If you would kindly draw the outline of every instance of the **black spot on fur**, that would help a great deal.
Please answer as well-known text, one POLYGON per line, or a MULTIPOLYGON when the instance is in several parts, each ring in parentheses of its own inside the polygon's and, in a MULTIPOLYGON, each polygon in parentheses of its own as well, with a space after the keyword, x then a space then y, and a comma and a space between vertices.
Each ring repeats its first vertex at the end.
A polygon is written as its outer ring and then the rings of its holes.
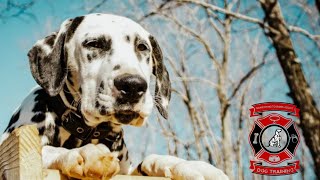
POLYGON ((39 135, 43 135, 45 130, 45 127, 44 126, 39 128, 38 127, 39 135))
POLYGON ((168 70, 164 70, 163 72, 162 79, 161 89, 160 90, 162 95, 165 95, 163 96, 168 97, 169 100, 170 98, 171 88, 170 84, 169 75, 167 71, 168 70))
POLYGON ((143 171, 141 165, 142 167, 142 161, 138 166, 137 168, 138 172, 144 176, 148 176, 148 174, 143 171))
POLYGON ((97 100, 95 103, 95 107, 98 108, 100 107, 100 104, 97 100))
MULTIPOLYGON (((110 37, 108 40, 104 40, 106 41, 104 50, 107 51, 111 50, 112 41, 110 37)), ((105 39, 105 38, 104 37, 104 39, 105 39)))
POLYGON ((72 94, 71 94, 69 89, 66 84, 65 84, 63 88, 64 93, 67 100, 71 105, 72 103, 73 101, 74 103, 74 98, 72 94))
POLYGON ((8 129, 9 134, 10 133, 16 128, 12 127, 8 129))
POLYGON ((80 17, 76 17, 75 20, 74 18, 69 28, 68 29, 66 37, 66 42, 70 42, 69 41, 73 36, 76 30, 83 20, 84 18, 84 16, 78 16, 80 17))
POLYGON ((126 35, 125 38, 127 42, 130 42, 130 36, 128 35, 126 35))
POLYGON ((68 54, 68 51, 65 50, 64 53, 65 62, 68 62, 68 56, 69 58, 68 54))
POLYGON ((60 141, 61 143, 60 136, 59 138, 60 131, 58 126, 55 126, 54 129, 54 133, 52 141, 53 146, 57 146, 56 147, 60 146, 60 141))
POLYGON ((89 49, 98 50, 100 50, 100 54, 103 50, 105 52, 111 50, 111 46, 112 42, 111 38, 107 38, 104 36, 99 36, 99 37, 92 39, 87 39, 81 44, 85 47, 89 49))
POLYGON ((102 115, 106 115, 106 107, 104 106, 102 106, 100 110, 100 114, 102 115))
POLYGON ((78 141, 79 141, 75 136, 71 134, 67 140, 63 143, 63 147, 69 149, 71 149, 77 147, 78 141))
POLYGON ((129 153, 128 155, 129 151, 127 151, 126 154, 126 162, 129 158, 129 153))
POLYGON ((52 49, 56 38, 56 34, 52 34, 52 35, 46 37, 44 43, 45 41, 45 44, 49 45, 52 49))
POLYGON ((119 65, 114 66, 113 70, 117 70, 121 68, 122 67, 118 64, 119 65))
POLYGON ((119 140, 119 143, 113 146, 116 146, 114 147, 114 151, 120 151, 124 148, 125 144, 123 138, 120 142, 119 140))
POLYGON ((100 88, 103 89, 104 89, 104 84, 103 80, 100 84, 100 88))
POLYGON ((141 61, 141 57, 142 59, 140 52, 138 52, 137 48, 136 48, 138 44, 139 39, 140 39, 138 35, 136 35, 134 39, 134 49, 135 53, 138 58, 139 61, 141 61))
POLYGON ((55 125, 58 126, 62 126, 60 118, 56 118, 55 121, 55 125))
POLYGON ((32 118, 31 121, 37 123, 39 123, 45 120, 46 116, 45 113, 41 112, 36 113, 32 118))
POLYGON ((118 158, 121 162, 123 158, 123 154, 120 154, 118 157, 118 158))
POLYGON ((92 59, 92 58, 90 54, 87 54, 87 58, 90 63, 92 59))
POLYGON ((13 124, 17 122, 20 116, 20 110, 14 114, 11 118, 9 123, 6 129, 7 129, 13 125, 13 124))
POLYGON ((109 141, 105 139, 101 139, 100 138, 99 143, 101 143, 107 146, 110 150, 112 153, 113 149, 112 151, 113 142, 109 141))
POLYGON ((43 112, 43 113, 48 112, 54 112, 59 118, 65 111, 65 107, 61 104, 63 104, 62 99, 61 100, 60 96, 56 96, 52 97, 48 95, 44 89, 38 89, 38 90, 34 92, 35 96, 35 100, 34 98, 35 103, 34 108, 33 106, 32 112, 36 113, 43 112))
POLYGON ((74 86, 74 83, 72 79, 72 75, 71 71, 68 71, 67 78, 67 79, 71 86, 74 86))
POLYGON ((149 56, 146 60, 146 61, 149 65, 150 60, 149 56))
POLYGON ((40 89, 34 92, 35 96, 36 94, 35 101, 35 105, 32 110, 32 112, 36 113, 37 112, 46 112, 46 111, 48 108, 47 104, 50 100, 51 99, 49 95, 42 89, 40 89))

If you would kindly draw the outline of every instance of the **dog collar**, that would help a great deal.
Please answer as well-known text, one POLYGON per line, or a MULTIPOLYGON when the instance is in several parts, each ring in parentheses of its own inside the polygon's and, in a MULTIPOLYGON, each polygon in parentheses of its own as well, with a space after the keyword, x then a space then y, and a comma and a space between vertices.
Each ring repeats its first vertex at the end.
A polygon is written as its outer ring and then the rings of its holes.
MULTIPOLYGON (((123 138, 123 129, 119 132, 114 132, 110 123, 111 122, 104 122, 95 127, 88 126, 85 122, 85 118, 82 114, 80 110, 79 103, 75 104, 72 106, 70 102, 75 102, 71 94, 66 94, 63 92, 68 92, 67 90, 63 91, 59 94, 58 100, 56 105, 61 110, 57 110, 57 114, 61 119, 61 124, 64 129, 77 138, 86 141, 92 139, 104 139, 111 142, 116 142, 123 138)), ((68 87, 63 87, 66 88, 68 87)))
POLYGON ((117 133, 111 131, 110 129, 110 125, 106 122, 100 124, 96 127, 93 127, 95 128, 89 126, 84 122, 84 118, 81 113, 75 111, 70 109, 67 109, 62 115, 61 120, 62 118, 62 125, 64 129, 76 137, 84 141, 91 139, 105 139, 112 142, 115 142, 119 140, 123 137, 123 132, 122 128, 121 131, 117 133))

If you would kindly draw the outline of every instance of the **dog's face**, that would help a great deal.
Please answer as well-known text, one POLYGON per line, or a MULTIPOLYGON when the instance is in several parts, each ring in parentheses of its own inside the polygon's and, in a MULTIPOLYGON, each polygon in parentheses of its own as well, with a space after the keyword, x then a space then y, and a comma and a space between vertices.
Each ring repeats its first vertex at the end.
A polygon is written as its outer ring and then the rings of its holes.
POLYGON ((146 118, 151 112, 153 104, 153 100, 150 91, 150 80, 152 73, 156 76, 155 101, 156 105, 163 116, 167 119, 167 108, 170 97, 170 83, 167 71, 163 64, 161 51, 159 46, 155 39, 144 29, 140 25, 129 19, 119 16, 104 14, 90 14, 65 21, 61 26, 59 32, 37 42, 28 54, 33 75, 36 80, 50 95, 54 96, 61 92, 63 86, 67 85, 69 90, 75 90, 73 94, 77 95, 81 103, 80 109, 86 120, 87 124, 93 126, 105 121, 110 121, 121 124, 129 124, 137 126, 144 124, 146 118))
POLYGON ((282 131, 281 129, 277 129, 276 132, 279 133, 282 131))

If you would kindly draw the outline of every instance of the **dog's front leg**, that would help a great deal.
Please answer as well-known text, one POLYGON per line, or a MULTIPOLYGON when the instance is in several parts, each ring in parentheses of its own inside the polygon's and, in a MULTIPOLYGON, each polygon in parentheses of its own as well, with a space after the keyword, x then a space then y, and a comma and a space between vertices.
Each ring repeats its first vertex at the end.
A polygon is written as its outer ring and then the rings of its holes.
POLYGON ((120 169, 119 162, 115 154, 110 152, 108 148, 105 145, 101 144, 96 145, 92 144, 87 145, 79 148, 71 149, 67 149, 59 147, 45 146, 42 149, 43 164, 45 168, 53 169, 57 169, 61 171, 61 173, 69 177, 78 178, 78 179, 87 178, 103 179, 111 177, 118 173, 120 169))

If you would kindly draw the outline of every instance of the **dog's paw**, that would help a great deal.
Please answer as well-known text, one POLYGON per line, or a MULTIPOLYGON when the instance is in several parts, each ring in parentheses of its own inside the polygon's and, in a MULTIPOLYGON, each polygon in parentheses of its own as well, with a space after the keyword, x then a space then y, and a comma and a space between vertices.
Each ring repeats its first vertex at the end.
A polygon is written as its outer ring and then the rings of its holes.
POLYGON ((187 161, 173 156, 165 155, 148 155, 143 161, 136 169, 133 173, 133 175, 142 175, 155 176, 166 177, 170 178, 174 180, 228 180, 228 177, 220 170, 208 163, 201 161, 187 161))
POLYGON ((202 161, 184 161, 186 162, 182 162, 175 165, 170 168, 170 174, 167 173, 167 177, 169 177, 173 179, 174 180, 228 180, 228 178, 221 170, 216 168, 210 164, 207 163, 202 161))
POLYGON ((185 160, 172 156, 166 155, 161 155, 154 154, 147 156, 133 172, 132 175, 144 175, 162 177, 167 177, 170 172, 170 168, 175 165, 181 162, 184 162, 185 160))
POLYGON ((110 178, 119 172, 120 168, 119 161, 114 153, 110 153, 109 149, 105 146, 101 144, 95 145, 89 144, 80 148, 70 150, 59 159, 57 163, 57 167, 61 170, 62 173, 70 177, 81 179, 85 178, 102 179, 106 179, 110 178))

